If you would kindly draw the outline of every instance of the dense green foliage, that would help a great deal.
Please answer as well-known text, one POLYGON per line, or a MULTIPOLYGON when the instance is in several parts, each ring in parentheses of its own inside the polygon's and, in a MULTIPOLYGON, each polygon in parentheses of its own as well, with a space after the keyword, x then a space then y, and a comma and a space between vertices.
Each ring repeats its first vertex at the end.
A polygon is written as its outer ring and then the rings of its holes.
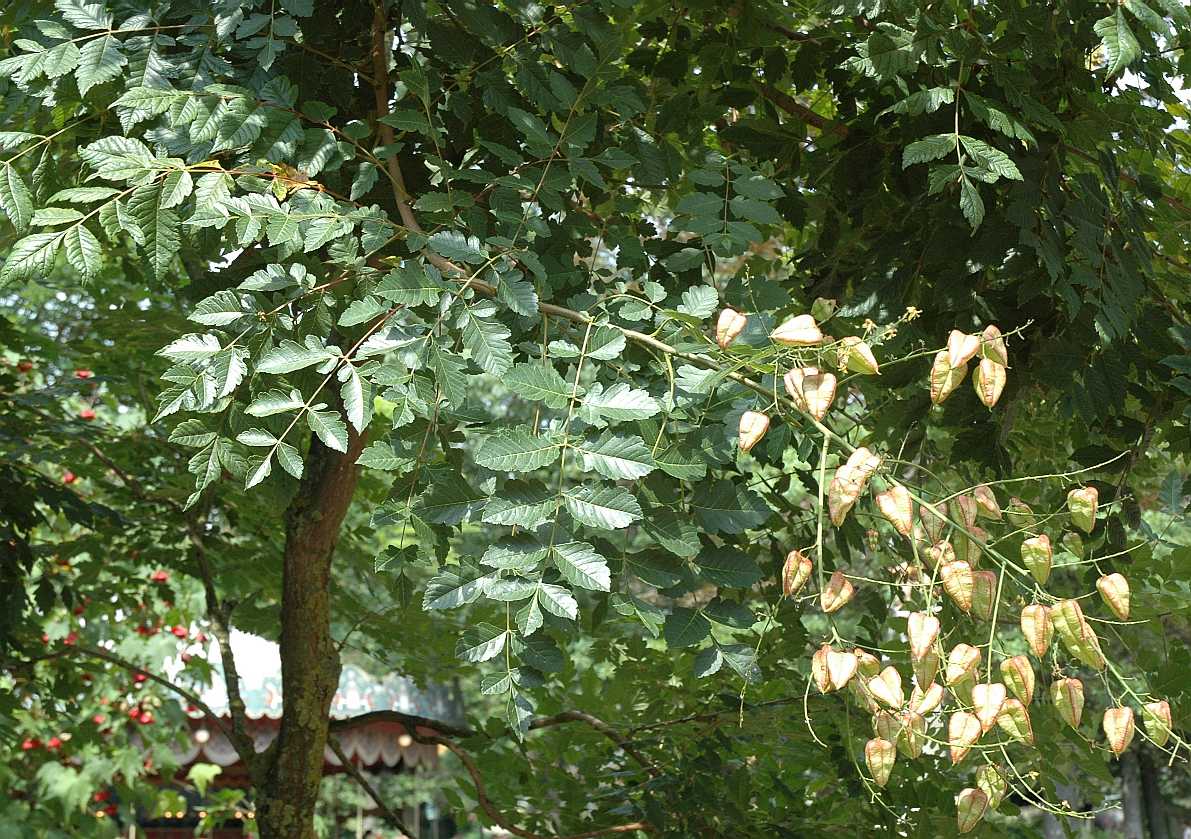
MULTIPOLYGON (((1191 17, 1181 4, 833 2, 797 7, 776 2, 668 4, 602 0, 554 6, 474 2, 82 3, 6 4, 0 187, 4 242, 0 446, 2 624, 15 743, 52 717, 84 719, 98 700, 71 653, 33 662, 73 629, 89 649, 114 638, 120 657, 150 668, 175 649, 167 636, 146 647, 129 625, 139 603, 168 625, 211 619, 211 602, 226 602, 235 627, 278 638, 285 510, 315 453, 349 452, 364 469, 334 557, 332 634, 371 666, 470 684, 478 736, 465 740, 497 805, 528 830, 563 833, 640 821, 669 836, 856 834, 879 824, 927 837, 952 829, 955 796, 983 761, 1002 765, 1019 803, 1060 807, 1054 783, 1111 784, 1099 710, 1168 697, 1183 731, 1191 701, 1190 623, 1191 553, 1184 521, 1191 363, 1186 109, 1175 94, 1191 17), (933 713, 926 755, 899 762, 887 789, 874 787, 863 757, 871 726, 865 695, 822 696, 809 684, 811 653, 823 643, 869 650, 910 678, 906 612, 934 610, 943 622, 944 653, 960 641, 983 647, 982 681, 1025 647, 1016 618, 1024 605, 1083 596, 1110 668, 1056 645, 1041 666, 1032 724, 1040 751, 992 730, 964 764, 948 765, 946 717, 933 713), (1001 508, 1022 497, 1038 519, 983 521, 985 546, 953 504, 947 523, 956 552, 998 575, 984 620, 947 600, 919 542, 899 536, 866 494, 838 527, 827 521, 828 481, 860 445, 882 457, 872 492, 904 484, 919 502, 939 503, 987 483, 1001 508), (1008 381, 991 411, 967 383, 936 407, 928 386, 932 360, 954 330, 977 334, 990 322, 1006 333, 1008 381), (820 423, 786 394, 784 374, 805 366, 840 373, 837 399, 820 423), (1045 696, 1053 677, 1083 677, 1089 705, 1080 731, 1064 727, 1045 696), (587 728, 530 730, 533 719, 569 709, 595 714, 632 741, 627 751, 587 728), (1043 589, 1022 569, 1020 543, 1041 532, 1055 545, 1055 572, 1043 589), (1097 577, 1117 571, 1130 579, 1135 624, 1117 620, 1095 593, 1097 577), (813 346, 771 341, 777 326, 812 310, 829 337, 813 346), (1077 544, 1066 505, 1069 490, 1096 487, 1100 513, 1077 544), (799 548, 816 568, 800 596, 782 597, 782 565, 799 548), (857 594, 825 616, 818 595, 833 570, 847 571, 857 594), (772 425, 754 449, 741 452, 737 433, 745 411, 766 413, 772 425), (716 345, 715 319, 727 305, 749 317, 735 342, 716 345), (846 365, 845 336, 871 345, 881 374, 846 365), (148 576, 159 567, 173 575, 168 599, 148 576)), ((74 790, 29 758, 7 771, 59 825, 97 778, 143 773, 139 754, 117 767, 80 731, 87 779, 74 790)), ((1008 798, 987 829, 995 836, 1016 811, 1008 798)))

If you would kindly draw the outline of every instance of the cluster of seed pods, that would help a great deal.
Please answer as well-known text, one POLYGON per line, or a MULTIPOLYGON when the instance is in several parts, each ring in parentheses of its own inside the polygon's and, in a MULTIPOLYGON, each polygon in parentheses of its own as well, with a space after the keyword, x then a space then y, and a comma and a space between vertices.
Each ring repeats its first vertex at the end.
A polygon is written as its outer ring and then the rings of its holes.
MULTIPOLYGON (((979 622, 995 621, 1003 597, 998 572, 979 568, 989 535, 982 525, 1003 521, 1016 532, 1029 534, 1020 542, 1020 561, 1040 588, 1050 578, 1053 550, 1049 535, 1038 530, 1030 507, 1015 497, 1003 509, 992 488, 984 484, 940 502, 917 505, 909 489, 893 481, 872 496, 878 511, 901 537, 911 540, 930 573, 929 607, 909 614, 906 627, 913 681, 908 696, 901 671, 859 648, 840 650, 825 642, 812 656, 812 679, 822 694, 845 690, 872 715, 874 735, 864 746, 865 762, 875 784, 884 787, 892 776, 898 756, 917 759, 928 746, 931 717, 947 713, 945 741, 951 763, 957 765, 996 727, 1012 742, 1035 746, 1031 715, 1038 679, 1028 655, 1005 657, 994 671, 989 645, 958 643, 944 650, 938 606, 932 594, 935 579, 956 609, 979 622)), ((978 335, 952 331, 946 349, 936 355, 929 379, 932 403, 941 405, 965 378, 970 360, 979 359, 972 381, 979 399, 992 409, 1005 386, 1008 355, 1000 329, 990 324, 978 335)), ((1100 642, 1078 599, 1051 599, 1032 603, 1020 609, 1020 629, 1030 653, 1041 661, 1057 636, 1061 649, 1081 665, 1102 672, 1107 665, 1100 642)), ((829 518, 840 527, 882 465, 880 457, 861 446, 838 467, 826 493, 829 518)), ((975 771, 975 784, 956 795, 958 832, 969 833, 999 804, 1010 786, 1001 769, 987 762, 975 771)), ((802 366, 786 372, 783 385, 797 409, 822 421, 835 397, 837 381, 833 373, 802 366)), ((1054 713, 1066 724, 1078 730, 1084 713, 1084 685, 1077 677, 1055 677, 1046 692, 1054 713)), ((1134 709, 1122 704, 1104 711, 1101 724, 1109 750, 1119 757, 1135 735, 1134 709)), ((769 337, 781 345, 809 347, 827 342, 810 314, 784 321, 769 337)), ((1088 534, 1096 527, 1098 491, 1090 486, 1071 489, 1066 507, 1072 526, 1088 534)), ((1107 609, 1122 622, 1130 616, 1130 587, 1122 573, 1101 575, 1096 587, 1107 609)), ((865 374, 880 372, 871 348, 857 337, 837 343, 838 368, 865 374)), ((851 578, 837 567, 819 591, 820 609, 829 615, 845 607, 856 593, 851 578)), ((806 586, 813 572, 813 560, 802 551, 790 551, 782 571, 783 593, 793 598, 806 586)), ((1161 748, 1173 730, 1169 704, 1164 700, 1141 705, 1146 735, 1161 748)), ((746 452, 762 438, 770 425, 767 415, 749 411, 740 420, 740 448, 746 452)), ((717 323, 717 343, 726 349, 746 327, 746 316, 727 308, 717 323)), ((1079 534, 1069 531, 1062 542, 1076 554, 1083 552, 1079 534)))

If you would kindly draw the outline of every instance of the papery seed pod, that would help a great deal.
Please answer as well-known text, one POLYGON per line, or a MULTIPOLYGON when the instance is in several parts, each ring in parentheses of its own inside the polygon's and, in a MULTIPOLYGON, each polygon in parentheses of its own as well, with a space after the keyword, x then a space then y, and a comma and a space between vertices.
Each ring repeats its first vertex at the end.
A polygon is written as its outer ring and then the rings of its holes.
POLYGON ((934 504, 921 504, 919 508, 919 519, 926 534, 931 544, 941 541, 948 525, 946 518, 950 509, 945 502, 938 502, 934 504))
POLYGON ((1001 332, 997 326, 991 324, 986 326, 980 337, 981 341, 980 356, 1007 367, 1008 363, 1007 349, 1001 332))
POLYGON ((718 317, 716 329, 716 337, 717 343, 721 349, 725 349, 734 342, 745 329, 748 321, 745 315, 731 308, 724 308, 718 317))
POLYGON ((916 660, 921 658, 931 650, 938 636, 940 628, 940 623, 937 617, 921 612, 914 612, 909 615, 908 622, 908 633, 912 657, 916 660))
POLYGON ((940 655, 933 649, 921 658, 913 661, 912 666, 916 683, 920 685, 929 685, 933 683, 939 669, 940 655))
POLYGON ((978 505, 976 500, 973 496, 962 494, 954 497, 949 503, 949 509, 952 515, 956 517, 958 521, 966 527, 971 527, 975 525, 978 513, 978 505))
POLYGON ((857 662, 857 671, 866 681, 879 673, 881 668, 879 659, 875 656, 859 647, 855 647, 852 652, 856 656, 857 662))
POLYGON ((971 707, 973 704, 973 691, 977 683, 975 676, 969 676, 961 680, 950 686, 950 691, 952 695, 961 706, 971 707))
POLYGON ((751 411, 746 411, 741 416, 739 423, 739 446, 741 451, 748 452, 765 436, 770 424, 768 416, 762 413, 751 411))
POLYGON ((822 644, 812 656, 812 678, 820 692, 825 694, 832 690, 830 675, 828 668, 828 658, 831 648, 829 644, 822 644))
POLYGON ((873 726, 876 736, 894 744, 900 735, 901 723, 899 716, 884 710, 878 710, 873 716, 873 726))
POLYGON ((971 614, 978 619, 986 621, 991 620, 995 609, 998 581, 996 573, 990 570, 973 571, 972 578, 973 580, 971 614))
POLYGON ((800 410, 808 413, 816 419, 821 420, 825 417, 835 397, 837 385, 837 380, 833 373, 821 372, 815 367, 793 368, 786 373, 783 379, 786 390, 795 406, 800 410))
POLYGON ((793 550, 788 553, 783 566, 782 573, 783 596, 792 597, 796 596, 808 580, 813 570, 813 563, 804 553, 798 550, 793 550))
POLYGON ((1003 705, 1000 714, 997 719, 997 725, 1011 737, 1019 741, 1032 745, 1034 744, 1034 737, 1031 720, 1026 707, 1022 702, 1015 698, 1008 698, 1003 705))
POLYGON ((912 582, 919 580, 922 576, 922 569, 921 565, 907 561, 903 561, 891 567, 891 572, 896 580, 912 582))
POLYGON ((1050 690, 1051 699, 1061 719, 1074 729, 1078 729, 1082 716, 1084 701, 1084 689, 1081 681, 1074 678, 1059 679, 1052 683, 1050 690))
POLYGON ((947 686, 952 686, 967 678, 975 678, 982 658, 980 649, 965 643, 960 643, 953 647, 948 655, 944 681, 947 686))
POLYGON ((957 711, 950 716, 948 728, 950 751, 950 758, 953 765, 961 762, 967 755, 972 747, 979 739, 982 733, 981 723, 977 716, 965 711, 957 711))
POLYGON ((973 385, 976 393, 981 402, 990 409, 995 406, 1001 395, 1007 380, 1007 368, 989 359, 982 359, 979 363, 973 376, 973 385))
POLYGON ((945 592, 962 611, 966 612, 971 611, 974 581, 973 572, 968 562, 957 560, 943 565, 939 568, 939 575, 942 581, 945 592))
POLYGON ((968 372, 966 363, 954 368, 949 362, 947 351, 940 351, 935 357, 929 377, 929 387, 932 405, 941 405, 955 390, 962 382, 968 372))
POLYGON ((882 462, 880 457, 872 452, 866 447, 859 447, 851 453, 846 463, 854 472, 856 479, 860 484, 860 491, 862 491, 869 478, 876 472, 882 462))
POLYGON ((830 319, 834 314, 838 307, 838 301, 835 299, 819 297, 813 302, 811 308, 811 314, 816 321, 822 323, 830 319))
POLYGON ((859 483, 852 469, 846 463, 838 468, 828 488, 828 506, 830 519, 835 526, 841 526, 848 513, 855 504, 859 497, 859 483))
POLYGON ((1021 547, 1021 556, 1023 563, 1037 582, 1041 584, 1045 584, 1051 572, 1053 552, 1049 537, 1045 534, 1041 534, 1024 540, 1021 547))
POLYGON ((786 320, 771 333, 770 337, 773 342, 787 346, 809 346, 816 345, 822 342, 823 336, 813 317, 807 313, 786 320))
POLYGON ((954 536, 953 545, 956 558, 966 561, 974 569, 978 566, 983 553, 982 546, 987 543, 988 535, 986 531, 978 526, 970 525, 966 532, 957 532, 954 536))
POLYGON ((909 703, 909 709, 918 715, 925 716, 932 712, 941 705, 944 697, 943 687, 936 682, 930 682, 925 690, 916 685, 912 691, 909 703))
POLYGON ((960 834, 969 833, 981 822, 988 808, 988 799, 986 793, 976 788, 965 788, 956 796, 957 818, 957 827, 960 834))
POLYGON ((994 520, 999 520, 1003 517, 1001 509, 994 493, 987 485, 982 484, 975 487, 972 494, 977 504, 978 514, 983 518, 994 520))
POLYGON ((852 680, 849 685, 849 691, 858 704, 867 711, 870 715, 874 715, 880 712, 882 707, 869 690, 866 680, 858 677, 852 680))
POLYGON ((929 546, 925 551, 924 556, 926 563, 931 569, 940 568, 950 564, 956 561, 956 554, 950 541, 941 541, 929 546))
POLYGON ((1057 600, 1051 611, 1052 620, 1060 638, 1069 646, 1077 645, 1089 636, 1091 629, 1083 614, 1079 601, 1072 599, 1057 600))
POLYGON ((947 350, 950 367, 960 367, 976 356, 980 349, 981 343, 979 336, 964 333, 957 330, 952 330, 948 338, 947 350))
POLYGON ((881 513, 893 526, 900 535, 910 537, 913 524, 913 517, 914 505, 909 492, 903 485, 893 485, 887 490, 876 495, 875 500, 878 508, 881 513))
POLYGON ((1018 655, 1002 661, 1000 667, 1003 679, 1005 683, 1016 697, 1025 705, 1029 705, 1032 701, 1035 688, 1035 673, 1027 657, 1023 655, 1018 655))
POLYGON ((850 601, 854 593, 854 588, 852 584, 845 576, 842 570, 836 569, 830 578, 827 585, 821 593, 821 607, 824 612, 829 613, 837 611, 850 601))
POLYGON ((1031 507, 1015 495, 1010 500, 1004 512, 1005 518, 1011 526, 1020 529, 1032 529, 1036 522, 1031 507))
POLYGON ((1006 687, 1000 683, 979 683, 973 689, 973 704, 975 713, 980 722, 983 732, 989 731, 995 723, 1007 697, 1006 687))
POLYGON ((1082 558, 1084 550, 1084 546, 1083 541, 1079 534, 1073 531, 1068 531, 1063 534, 1061 541, 1062 547, 1072 554, 1077 557, 1082 558))
POLYGON ((1161 700, 1144 704, 1142 708, 1142 716, 1144 721, 1146 733, 1158 748, 1165 747, 1172 731, 1172 717, 1169 703, 1165 700, 1161 700))
POLYGON ((900 674, 893 666, 887 666, 876 676, 868 680, 867 685, 870 692, 879 702, 892 709, 899 709, 904 704, 905 698, 900 674))
POLYGON ((1040 604, 1034 604, 1024 607, 1021 612, 1020 621, 1023 635, 1032 652, 1039 658, 1043 657, 1049 648, 1053 635, 1053 627, 1050 608, 1040 604))
POLYGON ((858 663, 855 653, 830 650, 827 654, 827 668, 831 687, 835 690, 843 689, 851 680, 857 671, 858 663))
POLYGON ((1135 727, 1133 710, 1129 706, 1105 709, 1102 724, 1103 730, 1107 738, 1109 747, 1118 758, 1130 744, 1134 736, 1135 727))
POLYGON ((893 743, 881 738, 876 738, 868 740, 865 747, 865 755, 866 763, 875 783, 880 787, 884 787, 889 779, 896 760, 896 751, 893 743))
POLYGON ((988 809, 995 810, 1003 799, 1008 789, 1008 783, 1000 771, 994 765, 986 764, 978 768, 976 772, 976 780, 977 786, 986 796, 988 800, 988 809))
POLYGON ((1106 661, 1104 657, 1098 637, 1088 624, 1087 636, 1079 642, 1068 646, 1069 651, 1078 658, 1081 663, 1098 671, 1104 670, 1106 666, 1106 661))
POLYGON ((1096 585, 1104 601, 1120 621, 1127 621, 1130 613, 1130 588, 1127 580, 1121 573, 1112 573, 1099 578, 1096 585))
POLYGON ((1071 490, 1067 497, 1067 505, 1074 525, 1088 534, 1094 529, 1098 503, 1098 490, 1094 487, 1090 486, 1071 490))
POLYGON ((915 759, 921 755, 926 741, 926 728, 925 721, 921 715, 913 711, 905 711, 900 715, 901 723, 901 731, 896 743, 898 750, 911 759, 915 759))
POLYGON ((865 543, 866 547, 870 553, 874 553, 880 548, 880 535, 877 530, 870 528, 865 531, 865 543))
POLYGON ((841 339, 838 354, 839 368, 865 375, 879 374, 879 365, 869 345, 857 337, 847 337, 841 339))

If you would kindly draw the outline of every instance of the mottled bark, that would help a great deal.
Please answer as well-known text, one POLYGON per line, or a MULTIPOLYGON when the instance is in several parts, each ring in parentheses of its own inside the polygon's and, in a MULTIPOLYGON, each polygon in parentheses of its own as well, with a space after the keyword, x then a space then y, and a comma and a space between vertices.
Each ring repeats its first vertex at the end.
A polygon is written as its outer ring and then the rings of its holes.
POLYGON ((328 732, 330 704, 338 684, 340 669, 339 657, 330 632, 330 578, 332 558, 340 527, 351 501, 358 480, 359 468, 354 464, 363 446, 363 439, 353 433, 346 454, 337 453, 313 439, 300 486, 287 511, 280 642, 284 706, 279 735, 271 751, 258 813, 261 839, 314 839, 313 816, 318 797, 328 732))

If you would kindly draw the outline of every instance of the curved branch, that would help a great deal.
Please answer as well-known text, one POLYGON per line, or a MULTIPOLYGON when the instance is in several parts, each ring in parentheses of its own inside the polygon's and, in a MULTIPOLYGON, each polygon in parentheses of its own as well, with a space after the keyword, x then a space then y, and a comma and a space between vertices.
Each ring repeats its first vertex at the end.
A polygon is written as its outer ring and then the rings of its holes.
POLYGON ((617 747, 635 760, 649 772, 651 776, 656 776, 658 771, 654 763, 647 758, 638 750, 622 735, 604 721, 590 714, 580 711, 565 711, 549 717, 543 717, 532 720, 529 725, 529 730, 536 730, 571 722, 583 722, 613 742, 617 747))
POLYGON ((350 760, 336 738, 328 736, 327 743, 345 769, 357 783, 372 799, 385 817, 405 835, 414 835, 399 816, 383 801, 379 793, 356 766, 350 760))

